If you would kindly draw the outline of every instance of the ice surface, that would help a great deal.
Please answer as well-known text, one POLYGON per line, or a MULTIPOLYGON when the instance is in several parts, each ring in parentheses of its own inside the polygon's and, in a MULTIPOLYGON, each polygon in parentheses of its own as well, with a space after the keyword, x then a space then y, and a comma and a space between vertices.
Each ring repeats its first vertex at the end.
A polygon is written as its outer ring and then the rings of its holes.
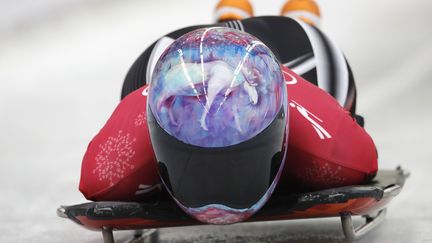
MULTIPOLYGON (((92 4, 62 12, 15 29, 2 28, 0 36, 0 242, 100 242, 101 234, 85 230, 69 221, 57 217, 54 212, 59 205, 79 203, 85 201, 77 189, 80 170, 80 162, 88 142, 104 123, 119 100, 121 83, 129 67, 138 55, 154 40, 164 33, 188 25, 211 22, 214 2, 198 0, 170 1, 96 1, 92 4)), ((366 119, 366 127, 375 140, 379 150, 381 168, 393 168, 400 164, 411 170, 412 175, 401 194, 391 203, 384 224, 359 242, 432 242, 432 200, 431 191, 432 151, 430 142, 432 118, 432 81, 432 32, 430 26, 432 19, 432 1, 426 0, 409 1, 395 0, 368 1, 338 0, 326 1, 319 1, 324 16, 323 28, 342 48, 350 61, 356 77, 359 95, 358 110, 366 119)), ((160 238, 165 242, 209 241, 254 242, 342 242, 343 236, 337 219, 313 220, 246 224, 231 226, 212 226, 162 229, 160 238)), ((276 14, 284 1, 277 1, 273 4, 258 0, 252 1, 258 14, 276 14)), ((118 239, 126 239, 129 233, 119 233, 118 239)))

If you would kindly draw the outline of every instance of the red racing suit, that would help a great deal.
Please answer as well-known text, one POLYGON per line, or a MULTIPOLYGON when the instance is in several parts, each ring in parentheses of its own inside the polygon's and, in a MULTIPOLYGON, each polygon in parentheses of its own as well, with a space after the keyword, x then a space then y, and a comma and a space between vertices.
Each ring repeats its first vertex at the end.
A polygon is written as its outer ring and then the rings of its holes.
MULTIPOLYGON (((289 115, 289 144, 283 173, 277 187, 289 190, 314 190, 358 184, 363 184, 372 178, 377 172, 377 152, 373 141, 367 133, 355 120, 333 97, 323 90, 303 79, 288 68, 282 67, 288 91, 289 115)), ((105 125, 91 141, 83 158, 79 188, 87 199, 96 201, 107 200, 136 201, 143 200, 148 196, 161 191, 161 186, 154 153, 150 140, 146 117, 147 98, 148 84, 125 96, 119 104, 105 125)))

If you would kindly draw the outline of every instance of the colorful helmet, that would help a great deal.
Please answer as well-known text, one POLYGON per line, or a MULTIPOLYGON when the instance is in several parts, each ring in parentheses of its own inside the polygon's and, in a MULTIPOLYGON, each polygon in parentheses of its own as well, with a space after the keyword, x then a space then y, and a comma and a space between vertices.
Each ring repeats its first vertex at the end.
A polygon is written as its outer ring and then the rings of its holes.
POLYGON ((150 136, 158 164, 159 173, 165 186, 178 205, 187 213, 203 223, 224 224, 239 222, 249 217, 263 206, 272 193, 281 173, 287 145, 287 92, 280 65, 270 50, 261 41, 247 33, 228 28, 216 27, 195 30, 180 37, 168 47, 157 62, 149 88, 147 113, 150 136))

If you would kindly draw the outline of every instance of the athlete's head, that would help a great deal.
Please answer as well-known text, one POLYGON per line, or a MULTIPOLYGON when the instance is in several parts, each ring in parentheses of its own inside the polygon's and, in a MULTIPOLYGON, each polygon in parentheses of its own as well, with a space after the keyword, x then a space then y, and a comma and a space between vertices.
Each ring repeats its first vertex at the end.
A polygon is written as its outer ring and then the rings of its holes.
POLYGON ((148 122, 151 140, 158 163, 159 172, 165 186, 179 206, 186 212, 202 222, 218 224, 232 223, 244 220, 261 208, 271 194, 279 178, 286 151, 287 131, 286 123, 287 115, 287 99, 286 88, 279 64, 269 48, 256 38, 244 32, 226 28, 207 28, 193 31, 184 35, 171 44, 158 60, 152 78, 149 91, 148 122))

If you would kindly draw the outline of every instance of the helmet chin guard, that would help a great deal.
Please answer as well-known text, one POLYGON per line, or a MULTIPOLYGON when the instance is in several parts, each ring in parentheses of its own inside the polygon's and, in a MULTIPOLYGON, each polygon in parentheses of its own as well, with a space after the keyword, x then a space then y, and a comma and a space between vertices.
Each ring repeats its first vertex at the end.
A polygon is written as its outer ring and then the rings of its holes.
POLYGON ((219 224, 233 223, 244 220, 261 208, 272 193, 280 175, 286 151, 287 141, 287 92, 280 65, 270 50, 260 41, 247 33, 227 28, 218 27, 196 30, 188 33, 178 39, 167 48, 156 65, 149 91, 147 119, 152 143, 158 163, 160 176, 171 195, 183 210, 198 220, 208 223, 219 224))

